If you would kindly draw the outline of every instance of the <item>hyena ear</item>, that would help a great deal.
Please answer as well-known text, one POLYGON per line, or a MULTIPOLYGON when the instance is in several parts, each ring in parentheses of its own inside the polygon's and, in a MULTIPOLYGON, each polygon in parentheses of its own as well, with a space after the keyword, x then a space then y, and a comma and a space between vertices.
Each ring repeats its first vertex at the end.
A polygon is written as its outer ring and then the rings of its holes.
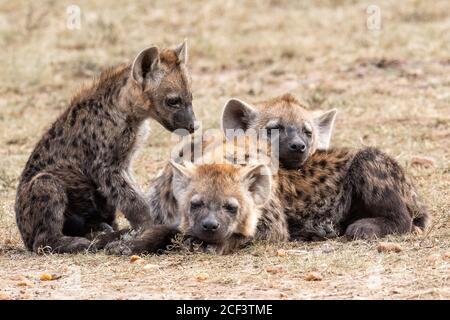
POLYGON ((187 39, 186 39, 174 49, 176 56, 177 54, 178 62, 180 63, 187 64, 188 60, 188 52, 187 39))
POLYGON ((314 123, 317 130, 317 150, 325 150, 329 148, 331 138, 331 134, 333 129, 337 111, 337 109, 333 109, 321 114, 314 119, 314 123))
POLYGON ((131 76, 136 82, 142 86, 144 86, 145 80, 154 78, 154 76, 159 69, 160 64, 159 49, 154 46, 145 49, 140 52, 135 59, 132 65, 131 72, 131 76))
POLYGON ((246 186, 252 195, 254 202, 257 206, 261 206, 266 203, 270 196, 272 182, 271 173, 269 167, 263 164, 259 164, 245 168, 242 168, 243 172, 241 180, 244 186, 246 186))
POLYGON ((251 121, 255 118, 257 114, 257 110, 253 107, 247 103, 235 98, 231 98, 224 106, 221 118, 221 124, 222 130, 227 137, 227 132, 238 130, 246 131, 249 126, 251 121))
POLYGON ((177 201, 186 189, 190 181, 192 176, 195 169, 195 165, 190 162, 183 162, 183 164, 179 164, 172 160, 169 161, 172 168, 173 176, 172 183, 173 193, 177 201))

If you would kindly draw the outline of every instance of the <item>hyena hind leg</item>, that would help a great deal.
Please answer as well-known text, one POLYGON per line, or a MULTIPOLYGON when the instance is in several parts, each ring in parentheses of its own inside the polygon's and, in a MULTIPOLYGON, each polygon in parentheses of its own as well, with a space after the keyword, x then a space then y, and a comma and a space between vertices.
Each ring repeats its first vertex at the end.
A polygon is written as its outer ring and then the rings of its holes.
POLYGON ((348 238, 355 239, 370 239, 379 238, 391 234, 400 234, 410 232, 412 227, 412 218, 408 211, 407 202, 401 191, 405 186, 405 180, 404 173, 402 169, 395 160, 373 148, 369 148, 362 151, 355 157, 350 170, 350 177, 352 185, 352 203, 350 211, 352 214, 348 218, 349 224, 346 229, 345 234, 348 238))
POLYGON ((64 215, 67 205, 67 196, 62 186, 59 182, 57 178, 50 174, 45 173, 38 176, 31 181, 29 188, 26 188, 19 199, 19 201, 25 201, 27 205, 21 207, 19 203, 18 207, 23 209, 18 214, 18 222, 27 225, 20 227, 25 242, 30 244, 29 249, 37 253, 41 253, 48 250, 57 253, 75 253, 87 250, 90 246, 90 242, 87 238, 66 236, 63 233, 64 215))
POLYGON ((352 240, 356 239, 373 240, 384 236, 390 234, 400 233, 404 233, 409 231, 411 227, 407 222, 403 224, 403 223, 400 224, 393 221, 388 218, 378 217, 373 218, 365 218, 357 220, 348 226, 345 232, 346 237, 352 240))

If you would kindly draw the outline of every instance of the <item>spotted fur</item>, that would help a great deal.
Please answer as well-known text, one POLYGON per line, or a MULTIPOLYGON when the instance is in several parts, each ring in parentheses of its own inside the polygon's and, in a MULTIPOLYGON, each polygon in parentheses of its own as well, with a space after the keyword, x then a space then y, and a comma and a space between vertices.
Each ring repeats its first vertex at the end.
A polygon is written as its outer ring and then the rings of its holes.
POLYGON ((31 251, 39 252, 44 249, 62 253, 73 253, 91 248, 92 242, 87 238, 91 232, 116 230, 115 217, 116 209, 121 210, 134 229, 150 224, 150 208, 135 180, 131 168, 133 157, 146 135, 148 119, 153 118, 171 131, 181 126, 192 132, 194 117, 192 111, 189 77, 184 63, 186 58, 186 48, 183 44, 175 49, 165 49, 160 52, 155 46, 142 51, 131 65, 123 65, 104 72, 94 84, 80 91, 72 100, 69 106, 50 127, 40 140, 32 152, 21 175, 15 203, 16 221, 26 248, 31 251), (177 108, 165 105, 166 96, 176 93, 184 103, 177 108))

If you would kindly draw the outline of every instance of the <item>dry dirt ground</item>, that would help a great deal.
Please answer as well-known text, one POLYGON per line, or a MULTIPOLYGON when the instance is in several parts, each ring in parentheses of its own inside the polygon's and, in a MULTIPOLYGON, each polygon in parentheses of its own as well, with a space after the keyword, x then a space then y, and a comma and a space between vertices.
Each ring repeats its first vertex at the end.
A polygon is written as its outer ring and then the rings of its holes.
MULTIPOLYGON (((145 4, 141 1, 14 1, 0 0, 0 241, 0 299, 56 299, 65 298, 88 299, 194 298, 345 299, 450 299, 450 5, 449 1, 282 1, 152 1, 145 4), (394 156, 415 179, 433 217, 433 224, 425 234, 390 237, 387 241, 400 243, 402 252, 377 253, 377 242, 337 240, 311 243, 260 244, 229 256, 181 253, 144 257, 143 263, 130 263, 129 258, 113 257, 100 254, 56 255, 37 256, 25 251, 15 224, 13 206, 18 178, 32 148, 49 125, 63 110, 77 88, 106 67, 129 60, 142 48, 151 44, 166 45, 180 42, 185 37, 189 39, 196 114, 206 128, 217 127, 220 109, 228 98, 233 96, 255 101, 290 91, 317 109, 336 107, 339 111, 333 145, 352 147, 371 145, 379 147, 394 156), (67 28, 67 6, 74 3, 81 9, 81 30, 67 28), (368 3, 378 6, 381 13, 381 30, 376 29, 376 13, 367 13, 368 3), (427 166, 415 166, 413 159, 418 156, 432 157, 433 163, 427 166), (306 281, 305 276, 312 271, 320 273, 322 281, 306 281), (40 281, 41 273, 55 274, 55 281, 40 281), (287 255, 277 256, 278 249, 284 249, 287 255)), ((144 189, 168 157, 171 146, 170 135, 154 122, 152 132, 135 164, 136 174, 144 189)))

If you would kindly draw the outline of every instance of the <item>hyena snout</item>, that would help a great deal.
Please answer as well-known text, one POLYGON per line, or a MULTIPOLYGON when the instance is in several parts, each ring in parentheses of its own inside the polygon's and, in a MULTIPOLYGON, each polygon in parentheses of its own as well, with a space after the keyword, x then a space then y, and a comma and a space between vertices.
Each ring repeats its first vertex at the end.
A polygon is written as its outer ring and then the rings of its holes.
POLYGON ((289 150, 294 153, 303 153, 306 151, 307 147, 305 143, 303 141, 299 140, 295 140, 288 144, 288 146, 289 150))
POLYGON ((202 221, 202 227, 205 232, 215 232, 219 229, 220 225, 220 223, 213 217, 208 217, 202 221))
POLYGON ((222 223, 225 221, 220 221, 215 213, 211 213, 200 219, 198 219, 194 226, 193 235, 200 240, 209 243, 219 243, 223 241, 227 236, 226 228, 227 229, 226 223, 222 223))
POLYGON ((174 113, 171 126, 176 133, 183 135, 183 131, 188 131, 188 133, 192 133, 199 128, 196 119, 192 105, 185 106, 185 108, 174 113))
POLYGON ((308 156, 308 141, 298 133, 292 133, 290 134, 281 135, 280 138, 279 152, 280 160, 284 167, 291 169, 296 169, 306 160, 308 156))

